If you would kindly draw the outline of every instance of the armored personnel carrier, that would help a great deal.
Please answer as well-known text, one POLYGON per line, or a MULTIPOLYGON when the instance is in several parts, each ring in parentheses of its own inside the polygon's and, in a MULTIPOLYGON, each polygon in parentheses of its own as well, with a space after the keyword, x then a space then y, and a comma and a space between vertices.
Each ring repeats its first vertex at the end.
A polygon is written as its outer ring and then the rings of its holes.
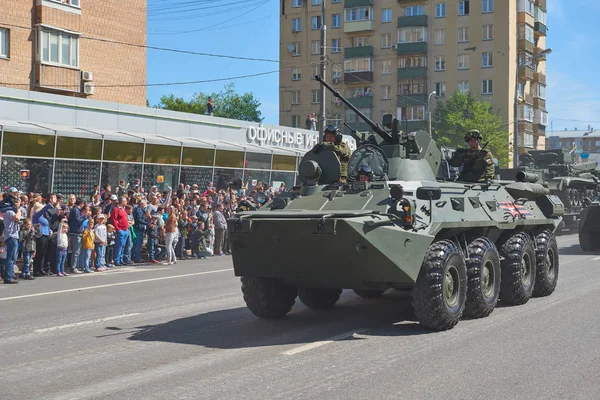
POLYGON ((326 309, 334 307, 344 289, 352 289, 360 297, 378 297, 391 288, 411 291, 414 315, 423 327, 438 331, 452 329, 464 315, 474 318, 486 317, 493 311, 499 299, 504 304, 523 305, 533 296, 548 296, 554 291, 558 280, 559 258, 554 232, 561 219, 563 208, 561 201, 542 185, 526 182, 534 178, 523 173, 522 182, 461 183, 437 178, 441 163, 441 152, 427 132, 421 131, 408 134, 400 131, 398 121, 390 115, 385 116, 381 127, 366 117, 327 83, 322 82, 330 91, 363 119, 379 137, 378 145, 364 144, 353 153, 348 164, 349 182, 340 184, 340 162, 335 153, 315 147, 304 155, 298 171, 299 185, 273 199, 258 209, 241 212, 228 221, 235 275, 241 277, 243 297, 252 314, 265 319, 281 318, 291 310, 297 298, 309 308, 326 309), (270 254, 272 262, 265 261, 265 252, 270 254))
POLYGON ((533 151, 522 154, 519 158, 519 167, 512 169, 501 170, 501 179, 514 179, 516 173, 520 171, 538 175, 539 179, 538 183, 542 184, 548 188, 551 194, 558 196, 565 206, 565 213, 563 219, 566 228, 571 228, 577 224, 582 208, 584 198, 594 198, 598 193, 600 184, 596 174, 597 162, 576 163, 572 152, 562 149, 555 150, 533 151))
POLYGON ((585 251, 595 251, 600 250, 600 196, 597 196, 592 199, 586 197, 583 201, 583 207, 580 213, 579 236, 579 241, 581 248, 585 251))

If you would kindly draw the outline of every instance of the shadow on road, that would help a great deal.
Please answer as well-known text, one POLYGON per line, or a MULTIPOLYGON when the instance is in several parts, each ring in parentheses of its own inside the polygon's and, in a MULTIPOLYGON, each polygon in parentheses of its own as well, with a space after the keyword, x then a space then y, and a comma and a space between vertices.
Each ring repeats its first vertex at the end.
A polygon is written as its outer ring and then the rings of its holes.
POLYGON ((563 247, 559 249, 559 255, 595 255, 600 254, 600 252, 596 251, 597 252, 591 251, 584 251, 578 243, 574 244, 571 244, 573 245, 567 247, 563 247))
MULTIPOLYGON (((421 328, 414 320, 409 299, 401 297, 391 291, 379 299, 361 299, 349 293, 344 295, 334 309, 322 311, 308 309, 302 305, 298 299, 292 311, 285 317, 279 320, 263 320, 256 317, 245 307, 215 311, 191 317, 177 319, 161 324, 137 327, 129 339, 139 341, 155 341, 204 346, 210 348, 228 349, 283 345, 288 344, 302 344, 326 339, 352 330, 369 329, 364 335, 381 336, 405 336, 426 334, 430 332, 421 328)), ((111 327, 113 331, 119 328, 111 327)))

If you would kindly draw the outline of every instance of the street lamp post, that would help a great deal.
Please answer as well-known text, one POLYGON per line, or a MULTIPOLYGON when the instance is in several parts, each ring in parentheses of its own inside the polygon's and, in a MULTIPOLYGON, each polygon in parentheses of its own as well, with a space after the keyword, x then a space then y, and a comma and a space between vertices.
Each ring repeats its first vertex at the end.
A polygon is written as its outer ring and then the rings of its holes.
MULTIPOLYGON (((516 169, 519 155, 519 149, 518 142, 519 136, 518 113, 519 81, 519 69, 521 65, 519 61, 519 56, 517 50, 517 67, 515 81, 514 107, 513 148, 513 167, 516 169)), ((532 62, 541 59, 545 59, 545 55, 552 53, 552 49, 549 48, 542 51, 538 54, 532 57, 532 62)))
POLYGON ((427 100, 428 108, 428 131, 431 138, 432 136, 432 121, 431 102, 431 96, 437 93, 436 92, 435 90, 428 95, 428 102, 427 100))

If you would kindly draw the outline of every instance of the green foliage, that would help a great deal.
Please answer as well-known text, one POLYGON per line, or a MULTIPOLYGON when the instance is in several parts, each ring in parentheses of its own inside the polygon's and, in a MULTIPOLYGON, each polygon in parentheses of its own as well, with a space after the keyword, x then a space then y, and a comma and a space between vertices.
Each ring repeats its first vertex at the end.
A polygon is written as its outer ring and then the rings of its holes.
POLYGON ((234 83, 229 83, 221 92, 209 94, 201 93, 195 93, 191 100, 188 101, 180 97, 176 97, 172 94, 167 96, 162 96, 159 103, 156 108, 189 113, 203 114, 207 114, 207 102, 209 97, 213 97, 214 108, 214 116, 256 122, 262 122, 263 118, 259 109, 261 103, 252 93, 238 94, 234 91, 234 83))
POLYGON ((439 146, 466 147, 464 136, 468 130, 477 129, 483 137, 482 145, 489 141, 486 149, 491 151, 493 156, 497 158, 501 167, 507 167, 509 159, 509 145, 508 131, 502 125, 502 119, 494 113, 489 102, 479 101, 475 96, 457 91, 444 102, 439 100, 432 119, 433 135, 439 146))

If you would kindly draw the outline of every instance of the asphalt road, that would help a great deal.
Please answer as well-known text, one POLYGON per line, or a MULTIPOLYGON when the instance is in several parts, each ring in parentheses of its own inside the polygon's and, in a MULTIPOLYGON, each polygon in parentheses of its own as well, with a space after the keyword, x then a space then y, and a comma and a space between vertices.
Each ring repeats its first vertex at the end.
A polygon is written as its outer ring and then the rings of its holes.
POLYGON ((440 333, 425 332, 412 319, 408 300, 393 290, 380 299, 364 300, 346 290, 334 311, 318 312, 306 308, 298 301, 289 316, 279 321, 259 321, 246 308, 241 295, 239 279, 233 276, 231 258, 223 257, 200 261, 181 261, 173 266, 144 266, 65 278, 47 277, 14 285, 0 285, 0 399, 407 399, 600 399, 600 255, 580 251, 576 235, 559 237, 561 269, 557 290, 551 297, 535 299, 520 307, 499 307, 486 319, 461 321, 453 330, 440 333))

